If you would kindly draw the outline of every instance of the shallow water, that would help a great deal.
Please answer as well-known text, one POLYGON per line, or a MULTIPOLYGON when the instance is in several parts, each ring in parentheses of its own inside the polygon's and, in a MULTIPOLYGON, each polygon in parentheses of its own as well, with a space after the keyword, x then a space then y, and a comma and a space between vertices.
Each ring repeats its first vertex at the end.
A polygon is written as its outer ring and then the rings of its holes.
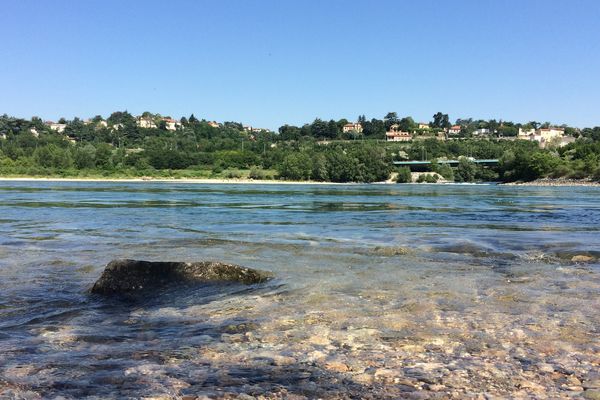
POLYGON ((43 398, 195 396, 234 398, 239 394, 280 398, 293 395, 315 398, 477 397, 481 393, 502 396, 564 397, 578 395, 592 383, 600 363, 600 189, 576 188, 434 185, 210 185, 163 183, 103 183, 1 182, 0 187, 0 397, 43 398), (133 303, 88 295, 87 291, 109 261, 116 258, 185 261, 213 259, 271 271, 277 278, 266 284, 251 286, 231 285, 170 289, 133 303), (591 257, 586 263, 570 261, 579 254, 591 257))

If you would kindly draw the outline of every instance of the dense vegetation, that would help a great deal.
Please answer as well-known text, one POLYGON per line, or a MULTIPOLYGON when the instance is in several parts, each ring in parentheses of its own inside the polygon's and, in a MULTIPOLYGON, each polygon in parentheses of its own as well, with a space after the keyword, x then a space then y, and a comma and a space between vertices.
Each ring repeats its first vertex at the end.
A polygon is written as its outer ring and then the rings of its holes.
POLYGON ((440 113, 434 115, 429 129, 421 129, 410 117, 398 118, 396 113, 389 113, 382 120, 359 117, 364 132, 342 132, 347 120, 325 121, 318 119, 301 127, 283 125, 277 133, 266 131, 254 132, 245 130, 240 123, 226 122, 217 127, 193 117, 183 118, 177 130, 167 130, 163 117, 145 112, 144 117, 156 120, 156 128, 142 128, 137 125, 135 117, 125 111, 112 113, 105 121, 99 116, 85 123, 81 120, 59 121, 66 124, 62 133, 52 130, 38 118, 28 120, 0 115, 0 174, 18 176, 132 176, 214 177, 270 179, 307 180, 342 182, 370 182, 387 180, 392 172, 399 172, 397 181, 407 181, 407 171, 393 168, 392 160, 434 160, 431 170, 451 181, 531 180, 543 177, 591 178, 600 180, 600 128, 578 130, 566 127, 565 132, 578 139, 564 148, 540 149, 535 142, 500 139, 515 135, 519 127, 537 127, 543 125, 533 122, 522 125, 508 122, 461 120, 456 121, 462 126, 460 140, 439 141, 432 136, 449 126, 448 115, 440 113), (416 140, 408 143, 383 142, 387 128, 395 124, 404 130, 415 132, 416 140), (469 158, 500 158, 500 164, 494 168, 481 167, 470 162, 469 158), (490 128, 494 134, 484 139, 471 137, 474 129, 490 128), (461 158, 458 167, 452 169, 440 161, 461 158))

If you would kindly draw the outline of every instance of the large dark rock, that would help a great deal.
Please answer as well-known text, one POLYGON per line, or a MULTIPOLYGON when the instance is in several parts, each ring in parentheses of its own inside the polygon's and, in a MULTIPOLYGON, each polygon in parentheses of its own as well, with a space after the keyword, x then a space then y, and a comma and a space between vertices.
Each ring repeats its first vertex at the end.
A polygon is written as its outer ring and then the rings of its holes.
POLYGON ((253 284, 267 281, 273 276, 269 273, 236 265, 217 262, 199 262, 195 263, 175 262, 153 262, 123 259, 111 261, 107 266, 100 277, 92 287, 91 292, 98 294, 129 294, 138 293, 165 285, 180 283, 201 283, 238 282, 244 284, 253 284))

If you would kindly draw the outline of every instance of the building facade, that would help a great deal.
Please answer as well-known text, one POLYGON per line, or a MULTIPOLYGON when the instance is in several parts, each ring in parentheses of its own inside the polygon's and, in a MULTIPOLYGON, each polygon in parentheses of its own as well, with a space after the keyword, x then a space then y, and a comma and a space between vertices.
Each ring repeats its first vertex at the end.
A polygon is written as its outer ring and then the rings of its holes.
POLYGON ((342 131, 343 133, 352 132, 362 133, 363 131, 362 124, 360 123, 347 123, 349 124, 345 124, 342 128, 342 131))

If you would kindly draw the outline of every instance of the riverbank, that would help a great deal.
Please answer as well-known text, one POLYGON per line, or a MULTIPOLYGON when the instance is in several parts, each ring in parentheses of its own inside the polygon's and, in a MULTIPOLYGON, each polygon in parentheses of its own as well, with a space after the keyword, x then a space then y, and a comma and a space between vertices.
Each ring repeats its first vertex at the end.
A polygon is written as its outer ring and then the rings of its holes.
POLYGON ((334 185, 341 183, 330 182, 308 181, 265 180, 245 178, 160 178, 149 177, 129 178, 115 178, 111 177, 103 178, 81 178, 59 177, 0 177, 0 181, 32 181, 65 182, 113 182, 117 183, 122 182, 126 183, 131 182, 173 183, 208 184, 277 184, 300 185, 334 185))
POLYGON ((574 179, 559 179, 545 178, 527 182, 513 182, 503 183, 503 185, 514 186, 539 186, 552 187, 565 186, 569 187, 574 186, 600 187, 600 182, 584 179, 580 180, 574 179))
MULTIPOLYGON (((337 182, 309 181, 296 181, 269 179, 231 178, 186 178, 172 177, 168 178, 160 177, 140 177, 130 178, 108 177, 4 177, 0 176, 0 182, 5 181, 68 182, 99 182, 132 183, 138 182, 161 183, 204 184, 246 184, 269 185, 355 185, 360 183, 354 182, 347 182, 343 183, 337 182)), ((580 186, 591 187, 600 187, 600 182, 585 180, 557 179, 540 179, 535 181, 525 182, 517 182, 497 183, 503 186, 520 186, 559 187, 563 186, 568 187, 580 186)), ((486 182, 458 183, 445 180, 440 180, 434 183, 419 183, 413 180, 413 182, 403 183, 399 185, 426 185, 430 184, 439 185, 471 185, 494 184, 496 182, 486 182)), ((384 185, 397 184, 393 178, 388 180, 380 182, 372 182, 372 184, 384 185)))

